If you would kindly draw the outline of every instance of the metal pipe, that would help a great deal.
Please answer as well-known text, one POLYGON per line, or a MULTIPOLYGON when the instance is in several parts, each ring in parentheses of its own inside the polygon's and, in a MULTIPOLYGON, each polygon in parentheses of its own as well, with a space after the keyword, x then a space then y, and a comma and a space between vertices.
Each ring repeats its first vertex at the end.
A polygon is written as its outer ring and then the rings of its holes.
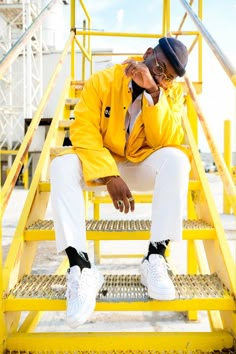
POLYGON ((186 0, 179 0, 183 3, 182 4, 188 13, 206 41, 218 60, 225 71, 234 85, 235 87, 236 85, 236 71, 232 64, 231 64, 229 60, 224 54, 209 32, 207 30, 199 18, 194 12, 187 2, 186 0))
POLYGON ((89 54, 86 50, 86 49, 80 41, 75 37, 75 42, 79 47, 83 55, 90 61, 92 60, 91 55, 89 55, 89 54))
POLYGON ((194 105, 200 122, 203 130, 208 142, 212 155, 217 167, 217 169, 221 178, 226 192, 234 213, 236 216, 236 190, 234 185, 230 174, 223 158, 219 152, 217 147, 212 136, 201 108, 196 95, 195 90, 192 83, 187 74, 185 74, 184 78, 194 105))
MULTIPOLYGON (((224 123, 224 159, 227 167, 230 173, 232 165, 231 148, 231 121, 229 120, 225 120, 224 123)), ((226 214, 230 214, 231 210, 230 203, 228 200, 227 194, 224 189, 223 198, 223 212, 226 214)))
POLYGON ((58 0, 51 0, 51 2, 43 9, 39 15, 23 34, 17 41, 13 47, 11 48, 0 62, 0 80, 2 79, 3 75, 9 67, 17 57, 19 55, 23 48, 31 38, 33 34, 41 24, 44 19, 58 0))
MULTIPOLYGON (((201 82, 203 81, 203 45, 202 36, 201 33, 198 37, 198 81, 201 82)), ((202 0, 199 0, 198 3, 198 16, 201 21, 202 21, 203 15, 203 7, 202 0)))
MULTIPOLYGON (((84 82, 86 74, 86 69, 85 56, 83 51, 82 60, 82 79, 84 82)), ((82 40, 83 46, 85 49, 86 47, 86 38, 87 38, 84 34, 82 40)), ((83 20, 83 29, 85 32, 86 28, 86 20, 83 20)), ((89 37, 90 39, 90 36, 89 37)), ((90 57, 91 59, 91 56, 90 57)))
POLYGON ((163 37, 167 32, 166 27, 166 0, 163 0, 163 8, 162 12, 163 10, 162 17, 162 33, 163 37))
MULTIPOLYGON (((74 80, 75 76, 75 63, 76 57, 75 50, 75 46, 74 39, 71 46, 71 52, 70 63, 71 79, 74 80)), ((75 22, 76 6, 76 2, 75 0, 71 0, 70 5, 70 23, 71 29, 72 31, 75 27, 75 22)), ((75 40, 75 37, 74 38, 75 40)))
MULTIPOLYGON (((84 31, 76 29, 76 35, 84 35, 82 34, 97 36, 102 36, 121 37, 141 38, 149 38, 147 39, 154 38, 160 38, 164 35, 162 33, 160 34, 155 33, 155 34, 134 33, 114 32, 93 31, 84 31)), ((197 31, 173 31, 172 34, 191 35, 197 35, 200 33, 197 31)))
MULTIPOLYGON (((188 14, 187 13, 186 11, 181 22, 179 26, 178 31, 181 31, 183 26, 188 14)), ((194 0, 190 0, 189 5, 192 6, 194 0)), ((176 39, 178 36, 179 35, 176 35, 176 39)))

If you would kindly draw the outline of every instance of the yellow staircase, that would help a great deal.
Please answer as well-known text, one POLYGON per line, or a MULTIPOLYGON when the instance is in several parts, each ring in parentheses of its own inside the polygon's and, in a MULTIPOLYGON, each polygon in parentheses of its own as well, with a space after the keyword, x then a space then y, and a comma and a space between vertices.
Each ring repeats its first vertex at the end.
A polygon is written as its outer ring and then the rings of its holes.
MULTIPOLYGON (((193 124, 196 114, 187 95, 183 123, 186 135, 186 142, 192 154, 192 166, 189 187, 187 220, 183 220, 183 238, 187 243, 187 274, 171 274, 176 290, 177 298, 173 301, 156 301, 149 298, 145 287, 141 286, 139 275, 120 272, 118 264, 116 274, 105 274, 105 282, 97 297, 96 311, 114 312, 119 311, 170 311, 187 312, 189 320, 197 320, 197 311, 207 311, 210 329, 208 332, 120 332, 118 322, 116 332, 56 332, 42 332, 37 328, 44 311, 64 311, 66 306, 65 298, 67 261, 64 259, 54 274, 40 274, 32 273, 38 247, 43 242, 49 242, 55 239, 53 221, 45 219, 50 195, 50 183, 48 171, 51 157, 63 148, 64 139, 68 136, 71 115, 84 83, 80 81, 75 81, 73 74, 66 82, 48 132, 46 140, 16 229, 15 234, 2 271, 1 288, 0 340, 0 347, 3 353, 142 353, 150 354, 167 353, 191 354, 210 353, 235 353, 236 327, 236 272, 223 227, 214 202, 199 154, 193 124)), ((85 193, 85 201, 89 207, 94 206, 95 218, 86 221, 87 239, 94 242, 97 261, 102 263, 103 255, 99 253, 99 242, 112 241, 149 240, 150 220, 102 220, 96 208, 102 203, 111 203, 109 197, 85 193)), ((9 197, 9 184, 5 184, 2 193, 4 209, 9 197)), ((151 202, 151 196, 136 195, 136 202, 151 202)), ((19 153, 24 156, 27 149, 29 137, 27 135, 19 153)), ((17 164, 12 179, 12 186, 17 170, 17 164)), ((21 158, 15 162, 20 165, 21 158)), ((124 257, 124 265, 126 255, 116 255, 124 257)))

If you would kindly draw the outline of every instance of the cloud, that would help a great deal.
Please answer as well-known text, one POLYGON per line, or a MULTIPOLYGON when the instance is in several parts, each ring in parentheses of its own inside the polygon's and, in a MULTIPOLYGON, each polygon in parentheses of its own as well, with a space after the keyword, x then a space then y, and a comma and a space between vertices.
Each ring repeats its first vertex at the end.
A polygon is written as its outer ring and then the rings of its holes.
POLYGON ((122 25, 124 16, 124 11, 123 9, 119 9, 116 14, 116 18, 118 25, 122 25))

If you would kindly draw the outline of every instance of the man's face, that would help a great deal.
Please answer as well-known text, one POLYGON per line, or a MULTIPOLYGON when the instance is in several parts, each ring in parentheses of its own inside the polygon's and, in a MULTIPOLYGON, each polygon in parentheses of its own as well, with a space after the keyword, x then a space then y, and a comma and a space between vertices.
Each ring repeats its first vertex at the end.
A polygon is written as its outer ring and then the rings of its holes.
POLYGON ((177 76, 177 75, 174 69, 164 54, 161 50, 157 50, 153 49, 148 52, 146 52, 147 56, 145 60, 145 62, 149 69, 153 78, 157 85, 158 85, 164 89, 166 89, 171 86, 173 81, 177 76))

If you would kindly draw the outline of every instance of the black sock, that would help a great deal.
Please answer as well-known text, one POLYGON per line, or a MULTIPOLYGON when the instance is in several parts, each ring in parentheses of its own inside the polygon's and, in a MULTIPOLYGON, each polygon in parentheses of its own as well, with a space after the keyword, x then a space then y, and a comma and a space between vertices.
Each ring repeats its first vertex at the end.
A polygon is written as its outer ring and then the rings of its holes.
POLYGON ((151 254, 158 254, 164 257, 165 255, 166 248, 168 245, 170 241, 171 240, 164 240, 160 242, 150 242, 147 257, 146 256, 147 260, 151 254))
POLYGON ((91 264, 88 258, 88 254, 84 252, 80 252, 78 253, 76 249, 72 247, 69 247, 65 250, 69 260, 70 267, 72 267, 76 265, 80 267, 81 271, 82 271, 83 268, 91 268, 91 264))

